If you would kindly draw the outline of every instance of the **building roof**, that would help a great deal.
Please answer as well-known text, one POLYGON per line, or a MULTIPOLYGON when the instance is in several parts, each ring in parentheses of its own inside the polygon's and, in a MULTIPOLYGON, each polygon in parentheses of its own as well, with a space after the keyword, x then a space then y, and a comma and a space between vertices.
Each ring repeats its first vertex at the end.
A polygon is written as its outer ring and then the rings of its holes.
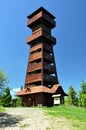
POLYGON ((68 96, 64 91, 61 85, 60 84, 56 84, 52 86, 54 87, 51 88, 52 93, 56 94, 60 94, 64 96, 68 96))
POLYGON ((31 18, 35 15, 41 11, 43 11, 44 12, 52 18, 55 19, 55 16, 53 15, 44 8, 42 7, 41 7, 28 16, 26 17, 30 19, 31 18))
POLYGON ((36 86, 32 87, 24 88, 17 93, 16 96, 19 96, 31 94, 44 92, 45 93, 57 94, 61 94, 65 96, 67 96, 67 95, 63 90, 60 84, 56 84, 51 88, 50 88, 43 86, 36 86))
POLYGON ((22 95, 31 94, 36 93, 45 92, 50 93, 50 89, 44 86, 34 86, 36 87, 31 87, 25 88, 20 91, 16 94, 17 96, 22 95))

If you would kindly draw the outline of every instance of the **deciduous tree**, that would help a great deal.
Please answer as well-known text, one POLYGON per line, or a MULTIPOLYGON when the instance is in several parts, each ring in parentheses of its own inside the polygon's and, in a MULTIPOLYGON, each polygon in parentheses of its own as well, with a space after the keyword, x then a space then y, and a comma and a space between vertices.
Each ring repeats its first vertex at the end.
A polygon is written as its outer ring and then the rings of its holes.
POLYGON ((22 98, 21 97, 17 97, 16 100, 16 107, 21 107, 22 105, 22 98))

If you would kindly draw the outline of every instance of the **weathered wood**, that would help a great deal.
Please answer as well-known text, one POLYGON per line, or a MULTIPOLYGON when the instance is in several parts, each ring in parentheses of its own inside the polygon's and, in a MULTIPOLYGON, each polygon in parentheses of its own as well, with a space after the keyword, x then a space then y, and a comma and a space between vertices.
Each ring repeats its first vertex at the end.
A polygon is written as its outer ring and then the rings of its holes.
MULTIPOLYGON (((51 35, 51 30, 55 25, 54 17, 52 17, 48 15, 50 13, 46 13, 41 10, 41 11, 36 14, 36 12, 33 16, 32 14, 32 18, 30 15, 30 18, 27 23, 27 26, 31 28, 32 30, 32 35, 28 37, 26 41, 30 46, 30 53, 28 61, 27 73, 26 76, 25 87, 29 88, 34 86, 35 88, 38 85, 45 85, 47 89, 50 85, 51 87, 55 84, 58 83, 58 80, 56 76, 56 72, 54 60, 53 45, 56 44, 56 39, 52 36, 51 35), (41 38, 40 39, 40 40, 37 39, 41 38), (41 18, 41 22, 40 20, 41 18)), ((40 102, 38 100, 38 99, 37 94, 35 98, 32 102, 34 101, 36 106, 37 104, 38 106, 38 102, 40 103, 39 104, 45 105, 47 106, 49 102, 50 107, 51 105, 52 107, 53 101, 52 103, 53 99, 51 94, 44 94, 44 96, 41 95, 40 98, 40 102), (36 98, 37 100, 35 100, 36 98)))
POLYGON ((56 43, 56 38, 54 38, 51 34, 51 29, 55 27, 55 20, 54 22, 55 17, 42 7, 37 10, 38 11, 33 12, 30 16, 28 16, 29 19, 26 25, 32 29, 32 35, 28 37, 26 41, 30 46, 30 54, 28 60, 27 72, 26 73, 25 85, 24 89, 19 92, 18 95, 22 96, 23 100, 24 106, 37 106, 40 104, 46 106, 53 106, 53 99, 52 94, 61 94, 61 96, 65 95, 64 91, 63 90, 59 84, 57 75, 55 61, 53 49, 53 45, 57 44, 56 43))
POLYGON ((40 12, 27 21, 27 26, 28 26, 37 20, 42 17, 42 11, 40 12))
POLYGON ((47 54, 49 53, 44 52, 43 57, 44 58, 50 62, 53 63, 54 62, 54 58, 53 55, 47 54))
POLYGON ((44 70, 45 70, 49 73, 55 73, 55 67, 49 64, 44 62, 43 65, 44 70))
POLYGON ((50 84, 54 83, 54 85, 57 81, 57 80, 55 76, 51 76, 47 74, 44 73, 43 76, 44 81, 51 83, 50 84))
POLYGON ((29 62, 36 60, 42 57, 42 52, 37 52, 39 53, 31 54, 30 54, 29 58, 29 62))
POLYGON ((31 44, 32 41, 40 37, 44 37, 50 41, 52 45, 53 44, 56 44, 56 39, 52 36, 47 33, 41 28, 39 28, 39 29, 35 31, 32 35, 27 38, 26 41, 28 44, 31 44))
POLYGON ((30 72, 38 70, 42 68, 42 62, 37 63, 35 62, 33 63, 29 63, 27 72, 30 72))
POLYGON ((30 48, 30 52, 32 52, 38 49, 42 48, 42 43, 39 43, 39 44, 35 46, 30 48))
POLYGON ((45 19, 46 21, 47 19, 47 22, 51 23, 53 27, 54 26, 56 25, 56 22, 48 15, 41 11, 39 13, 35 15, 27 21, 27 26, 29 26, 41 18, 45 19))
POLYGON ((44 43, 43 42, 43 47, 46 51, 51 52, 52 52, 52 45, 51 45, 44 43))
POLYGON ((27 74, 26 79, 26 81, 24 82, 28 83, 32 83, 37 81, 41 81, 42 79, 42 74, 41 73, 37 74, 32 73, 34 74, 31 75, 27 74))

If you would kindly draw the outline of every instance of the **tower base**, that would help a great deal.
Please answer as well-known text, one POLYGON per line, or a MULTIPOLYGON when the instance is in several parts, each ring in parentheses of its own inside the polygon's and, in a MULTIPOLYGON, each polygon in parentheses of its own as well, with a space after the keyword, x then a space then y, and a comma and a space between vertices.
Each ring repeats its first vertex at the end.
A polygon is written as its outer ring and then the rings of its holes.
POLYGON ((53 105, 53 99, 51 94, 47 93, 33 93, 35 94, 25 95, 23 97, 23 103, 22 101, 24 107, 25 106, 30 106, 28 107, 35 106, 39 106, 37 107, 43 106, 52 107, 53 105))
POLYGON ((54 84, 52 88, 48 88, 45 86, 40 86, 25 88, 18 92, 16 96, 18 96, 22 97, 22 105, 25 106, 30 106, 28 107, 35 106, 43 106, 52 107, 54 105, 54 101, 56 97, 58 97, 59 94, 60 104, 63 104, 64 102, 64 96, 68 96, 67 95, 63 90, 62 87, 58 84, 54 84))

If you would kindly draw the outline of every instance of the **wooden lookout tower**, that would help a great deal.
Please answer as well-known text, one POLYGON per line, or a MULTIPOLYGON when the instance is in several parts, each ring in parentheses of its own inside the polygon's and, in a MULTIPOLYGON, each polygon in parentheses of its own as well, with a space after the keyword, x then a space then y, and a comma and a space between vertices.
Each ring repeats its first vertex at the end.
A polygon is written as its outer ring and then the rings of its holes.
POLYGON ((54 102, 54 97, 58 97, 58 95, 60 99, 60 103, 64 103, 64 96, 66 96, 66 95, 61 86, 59 83, 57 74, 56 70, 55 59, 54 54, 53 47, 56 43, 56 38, 54 38, 51 34, 51 30, 56 26, 55 17, 45 9, 42 7, 40 8, 27 17, 29 19, 27 22, 27 27, 29 27, 32 31, 32 35, 28 37, 26 41, 27 43, 30 47, 30 52, 28 60, 27 70, 26 75, 25 85, 23 89, 17 93, 17 96, 21 96, 23 100, 23 105, 26 106, 53 106, 54 102))

